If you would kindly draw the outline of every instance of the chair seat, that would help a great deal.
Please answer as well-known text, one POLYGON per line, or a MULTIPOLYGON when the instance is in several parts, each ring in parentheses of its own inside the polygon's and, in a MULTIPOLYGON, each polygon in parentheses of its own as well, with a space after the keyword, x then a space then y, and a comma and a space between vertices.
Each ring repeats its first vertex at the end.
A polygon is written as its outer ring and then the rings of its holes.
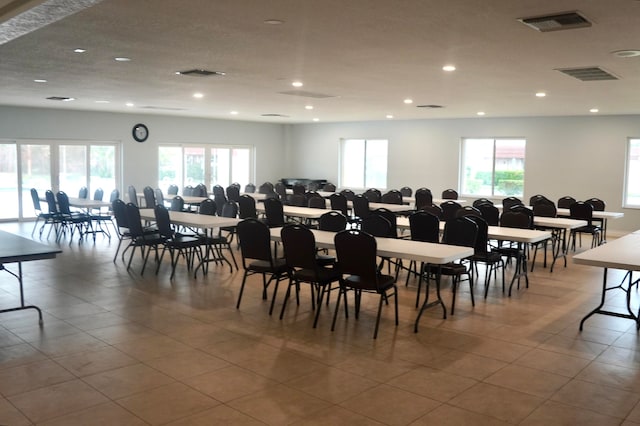
POLYGON ((166 242, 176 247, 184 247, 196 245, 199 245, 201 241, 200 238, 191 236, 189 235, 175 234, 175 236, 166 242))
POLYGON ((429 271, 432 275, 438 273, 439 268, 442 275, 458 275, 467 273, 467 268, 465 265, 457 263, 449 263, 441 265, 429 265, 429 271))
POLYGON ((497 252, 488 252, 484 253, 481 253, 475 254, 470 258, 474 261, 478 261, 486 263, 496 263, 500 261, 501 259, 501 254, 497 252))
POLYGON ((599 226, 595 225, 587 225, 585 226, 573 229, 573 232, 590 233, 596 233, 600 232, 601 228, 599 226))
POLYGON ((334 256, 325 255, 319 254, 317 254, 316 257, 317 264, 320 266, 327 266, 335 264, 336 260, 334 256))
POLYGON ((247 266, 247 269, 259 273, 266 273, 279 274, 287 272, 287 267, 284 259, 274 259, 273 264, 273 268, 268 261, 258 260, 251 261, 247 266))
POLYGON ((309 269, 302 269, 296 270, 293 274, 294 279, 301 281, 308 282, 316 282, 320 284, 327 284, 338 280, 341 276, 338 270, 331 268, 318 268, 317 275, 313 270, 309 269))
MULTIPOLYGON (((371 288, 371 284, 367 282, 363 282, 360 276, 353 275, 346 277, 345 281, 347 281, 349 286, 356 289, 359 289, 373 291, 375 290, 371 288)), ((395 277, 389 275, 379 274, 378 277, 377 292, 381 292, 388 289, 393 288, 395 281, 395 277)))

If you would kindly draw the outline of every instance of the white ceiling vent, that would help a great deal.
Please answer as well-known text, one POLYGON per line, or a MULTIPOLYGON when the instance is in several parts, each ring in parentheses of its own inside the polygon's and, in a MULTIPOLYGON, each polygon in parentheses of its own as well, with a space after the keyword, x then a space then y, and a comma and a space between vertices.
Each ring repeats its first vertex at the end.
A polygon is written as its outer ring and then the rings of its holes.
POLYGON ((576 11, 549 15, 517 19, 521 22, 537 31, 544 32, 573 29, 579 28, 590 27, 592 24, 586 18, 576 11))
POLYGON ((304 97, 314 98, 319 99, 336 97, 337 96, 317 93, 305 91, 297 90, 292 90, 288 91, 278 92, 280 94, 297 96, 304 97))
POLYGON ((556 70, 582 81, 592 81, 615 80, 619 78, 599 67, 583 67, 581 68, 572 68, 558 69, 556 70))
POLYGON ((66 102, 75 100, 75 98, 69 97, 52 96, 46 98, 47 100, 60 101, 66 102))

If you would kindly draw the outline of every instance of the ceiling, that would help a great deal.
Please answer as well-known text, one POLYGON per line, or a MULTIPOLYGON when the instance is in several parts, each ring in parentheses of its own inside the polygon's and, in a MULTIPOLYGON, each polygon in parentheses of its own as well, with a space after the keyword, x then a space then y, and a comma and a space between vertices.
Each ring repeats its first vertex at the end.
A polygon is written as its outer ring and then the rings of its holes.
POLYGON ((4 105, 177 115, 285 123, 350 121, 404 119, 477 117, 479 110, 489 117, 589 115, 592 107, 600 114, 640 114, 640 56, 623 58, 611 54, 615 51, 640 48, 640 0, 547 0, 533 1, 511 0, 186 0, 48 0, 74 9, 69 15, 49 24, 45 18, 35 29, 22 29, 20 9, 40 7, 50 2, 22 0, 0 0, 0 47, 0 104, 4 105), (594 24, 587 28, 541 33, 519 22, 518 18, 577 10, 594 24), (619 80, 582 82, 556 70, 560 68, 598 66, 617 76, 619 80), (175 74, 191 68, 225 72, 225 76, 193 77, 175 74), (76 98, 68 102, 45 99, 52 96, 76 98), (415 107, 424 103, 444 106, 438 109, 415 107), (441 70, 447 63, 457 66, 453 73, 441 70), (290 84, 297 79, 305 84, 297 89, 290 84), (115 62, 116 57, 131 58, 129 62, 115 62), (264 23, 274 19, 284 21, 279 25, 264 23), (266 117, 262 114, 280 114, 287 117, 266 117), (534 95, 541 91, 548 93, 543 99, 534 95), (76 48, 86 49, 85 53, 73 53, 76 48), (313 96, 297 96, 303 91, 313 96))

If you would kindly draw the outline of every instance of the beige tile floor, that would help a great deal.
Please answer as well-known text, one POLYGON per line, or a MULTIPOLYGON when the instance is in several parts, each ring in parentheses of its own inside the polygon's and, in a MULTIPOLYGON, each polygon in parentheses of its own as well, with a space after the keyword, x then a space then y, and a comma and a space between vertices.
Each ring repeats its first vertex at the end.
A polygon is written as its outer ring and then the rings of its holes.
MULTIPOLYGON (((0 425, 210 425, 214 424, 421 425, 640 425, 640 353, 633 321, 598 315, 589 320, 581 334, 577 323, 599 301, 602 270, 572 264, 551 273, 538 262, 532 275, 530 288, 517 291, 507 299, 495 284, 484 301, 481 288, 476 289, 477 305, 472 309, 466 283, 458 299, 455 315, 443 321, 437 308, 424 315, 418 334, 413 333, 415 281, 406 289, 403 275, 400 281, 400 326, 393 326, 392 309, 385 309, 377 341, 372 339, 376 298, 365 298, 360 319, 340 315, 335 333, 329 330, 333 305, 323 308, 317 330, 313 328, 308 289, 304 287, 300 306, 290 304, 283 320, 268 315, 268 303, 262 300, 258 277, 250 278, 240 310, 234 307, 243 273, 212 265, 208 276, 194 279, 181 264, 172 283, 166 264, 157 277, 150 268, 141 278, 139 258, 134 260, 134 270, 129 274, 122 262, 112 263, 115 243, 98 236, 96 243, 62 242, 63 253, 55 260, 24 263, 26 298, 44 309, 46 323, 40 328, 34 311, 0 314, 0 425)), ((17 282, 6 273, 0 276, 0 308, 18 304, 17 282)), ((4 224, 0 228, 29 236, 32 224, 4 224)), ((609 298, 609 306, 620 308, 625 304, 623 295, 609 298)), ((634 288, 632 295, 637 308, 638 293, 634 288)), ((451 292, 444 290, 445 301, 450 302, 451 292)), ((277 311, 285 291, 281 288, 277 311)))

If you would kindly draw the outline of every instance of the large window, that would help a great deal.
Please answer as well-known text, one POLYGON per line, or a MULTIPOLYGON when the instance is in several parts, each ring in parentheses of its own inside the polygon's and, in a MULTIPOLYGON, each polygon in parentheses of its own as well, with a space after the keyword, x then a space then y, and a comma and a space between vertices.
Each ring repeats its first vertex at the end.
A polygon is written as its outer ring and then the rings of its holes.
POLYGON ((114 143, 103 143, 76 141, 49 142, 45 141, 6 141, 0 143, 0 190, 4 193, 6 202, 0 206, 0 219, 30 218, 35 216, 30 189, 35 188, 41 196, 50 189, 55 192, 62 190, 72 197, 77 197, 80 187, 87 186, 92 196, 96 188, 102 188, 107 198, 111 190, 119 187, 119 145, 114 143))
POLYGON ((383 189, 387 187, 387 173, 388 141, 380 139, 367 140, 363 139, 343 139, 341 142, 341 153, 340 186, 354 189, 374 188, 383 189))
POLYGON ((624 203, 624 207, 640 208, 640 138, 629 138, 627 148, 626 169, 625 184, 624 203))
POLYGON ((526 143, 525 139, 510 138, 499 139, 489 138, 465 138, 462 142, 461 181, 462 193, 466 195, 481 196, 522 196, 524 188, 525 147, 526 143))
POLYGON ((239 182, 243 188, 247 183, 253 182, 253 148, 247 147, 211 145, 167 145, 159 147, 159 187, 165 192, 172 183, 181 188, 188 185, 194 186, 204 182, 210 190, 216 184, 226 187, 234 182, 239 182))

